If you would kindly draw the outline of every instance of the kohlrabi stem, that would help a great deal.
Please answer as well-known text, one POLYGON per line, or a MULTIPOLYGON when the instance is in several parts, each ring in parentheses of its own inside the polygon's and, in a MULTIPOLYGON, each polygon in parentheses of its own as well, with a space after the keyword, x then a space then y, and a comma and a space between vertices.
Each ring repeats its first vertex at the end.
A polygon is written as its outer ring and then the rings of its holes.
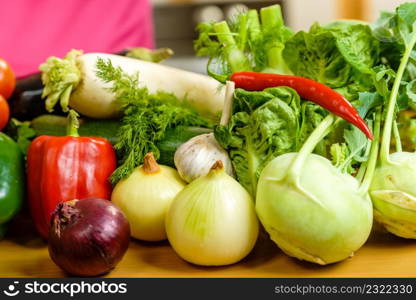
POLYGON ((227 81, 226 84, 225 98, 220 123, 220 125, 224 126, 228 125, 229 122, 232 114, 232 110, 233 100, 235 88, 235 83, 231 81, 227 81))
POLYGON ((375 120, 373 132, 374 137, 371 143, 370 155, 368 160, 366 163, 366 169, 364 177, 360 186, 359 193, 363 195, 367 193, 373 178, 377 163, 379 146, 380 133, 381 121, 381 112, 377 111, 375 115, 375 120))
POLYGON ((72 110, 69 110, 67 120, 67 133, 66 131, 67 136, 78 137, 79 137, 78 130, 79 126, 78 113, 74 110, 70 109, 72 110))
POLYGON ((400 63, 389 99, 385 121, 383 129, 382 140, 380 152, 380 159, 382 164, 390 163, 389 157, 389 153, 393 120, 397 98, 403 75, 411 53, 416 42, 416 31, 412 33, 410 43, 406 45, 406 48, 400 63))
POLYGON ((393 120, 393 133, 395 141, 396 148, 396 152, 402 152, 402 145, 399 131, 396 119, 394 122, 393 120))
POLYGON ((287 174, 288 177, 295 182, 297 182, 297 180, 300 176, 302 169, 304 163, 308 155, 313 151, 316 146, 331 130, 334 125, 335 115, 329 114, 314 130, 304 143, 291 165, 287 174))
POLYGON ((216 23, 213 27, 217 35, 218 40, 224 45, 227 50, 227 60, 230 66, 232 72, 245 71, 250 71, 251 69, 248 59, 244 54, 244 52, 240 50, 226 21, 216 23))
MULTIPOLYGON (((367 170, 368 160, 366 161, 361 163, 361 164, 356 175, 356 179, 358 182, 362 182, 363 179, 366 171, 367 170)), ((371 140, 367 140, 367 143, 364 155, 365 157, 369 157, 371 150, 372 141, 371 140)), ((374 125, 372 125, 373 131, 374 129, 374 125)))

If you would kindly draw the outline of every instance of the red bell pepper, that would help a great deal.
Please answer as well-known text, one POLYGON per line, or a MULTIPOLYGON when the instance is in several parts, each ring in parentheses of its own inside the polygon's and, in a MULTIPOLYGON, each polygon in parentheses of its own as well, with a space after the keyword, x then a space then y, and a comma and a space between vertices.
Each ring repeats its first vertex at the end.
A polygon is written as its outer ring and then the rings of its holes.
POLYGON ((108 179, 116 167, 116 157, 115 152, 110 142, 104 138, 92 137, 79 137, 77 130, 77 115, 74 111, 70 111, 67 132, 68 136, 63 137, 47 136, 40 136, 31 143, 28 153, 27 168, 28 195, 31 214, 37 229, 43 238, 47 238, 49 230, 51 216, 58 203, 76 199, 81 199, 91 197, 111 199, 112 187, 108 179))
POLYGON ((311 101, 325 108, 334 114, 340 117, 354 125, 362 131, 369 139, 373 139, 373 135, 364 120, 360 117, 358 113, 351 103, 340 94, 334 90, 323 84, 307 78, 297 76, 251 72, 237 72, 232 75, 230 80, 235 82, 235 87, 244 89, 250 91, 260 91, 270 87, 287 86, 297 91, 298 94, 303 98, 311 101))

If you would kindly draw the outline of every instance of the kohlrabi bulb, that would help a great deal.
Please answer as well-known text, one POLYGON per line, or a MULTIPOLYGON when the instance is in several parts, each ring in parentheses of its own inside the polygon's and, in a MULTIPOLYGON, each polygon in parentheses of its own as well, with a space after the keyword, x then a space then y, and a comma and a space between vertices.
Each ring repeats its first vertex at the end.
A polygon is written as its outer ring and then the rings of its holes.
POLYGON ((408 152, 397 152, 389 155, 389 162, 383 164, 376 169, 370 188, 370 195, 372 199, 374 208, 374 217, 380 223, 390 232, 398 236, 406 238, 416 238, 416 154, 408 152))
POLYGON ((256 209, 261 222, 273 241, 287 254, 296 258, 324 265, 340 261, 349 257, 365 243, 371 231, 373 218, 371 201, 368 194, 359 193, 359 184, 355 178, 338 170, 325 158, 311 153, 306 157, 300 173, 296 180, 287 175, 292 162, 298 153, 289 153, 277 157, 268 164, 262 172, 258 184, 256 203, 256 209))

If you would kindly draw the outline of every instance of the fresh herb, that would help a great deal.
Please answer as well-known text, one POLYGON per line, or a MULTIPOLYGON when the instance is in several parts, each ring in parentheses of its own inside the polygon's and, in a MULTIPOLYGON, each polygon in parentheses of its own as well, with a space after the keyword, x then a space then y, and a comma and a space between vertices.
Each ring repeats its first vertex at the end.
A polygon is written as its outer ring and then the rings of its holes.
POLYGON ((110 90, 116 94, 117 100, 123 112, 122 124, 118 132, 118 141, 115 146, 119 159, 119 166, 113 174, 110 179, 113 184, 130 175, 134 168, 141 164, 146 153, 152 152, 157 160, 160 156, 160 152, 156 144, 163 139, 167 130, 181 125, 207 127, 211 126, 210 122, 202 117, 195 111, 187 105, 185 99, 181 100, 177 99, 173 94, 166 93, 161 91, 154 94, 150 94, 147 89, 138 87, 138 82, 139 74, 130 75, 122 71, 121 68, 113 66, 110 60, 106 61, 102 59, 97 59, 97 76, 105 82, 111 84, 110 90))

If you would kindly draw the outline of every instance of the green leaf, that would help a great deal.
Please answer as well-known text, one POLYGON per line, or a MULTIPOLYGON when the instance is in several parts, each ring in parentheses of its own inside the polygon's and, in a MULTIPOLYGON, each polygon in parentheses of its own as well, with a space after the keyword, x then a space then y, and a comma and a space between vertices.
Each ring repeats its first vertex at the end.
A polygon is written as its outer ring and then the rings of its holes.
POLYGON ((114 184, 129 175, 138 166, 142 163, 146 153, 152 152, 157 160, 160 156, 160 152, 156 144, 163 139, 168 130, 181 125, 207 127, 211 126, 210 122, 202 117, 186 103, 186 99, 181 100, 176 98, 173 94, 162 92, 158 92, 154 94, 150 94, 147 89, 138 87, 138 74, 132 75, 123 72, 121 68, 113 66, 110 60, 106 61, 98 58, 97 65, 97 76, 105 82, 110 83, 110 90, 116 94, 117 100, 122 108, 123 114, 122 123, 118 131, 118 142, 114 145, 120 159, 119 166, 113 174, 110 179, 114 184))
POLYGON ((284 25, 283 19, 279 5, 273 5, 261 9, 260 14, 260 18, 257 11, 253 9, 242 13, 231 20, 214 23, 202 23, 197 26, 198 37, 194 42, 194 48, 198 56, 209 56, 209 61, 207 67, 207 71, 209 75, 218 80, 224 82, 233 72, 240 71, 263 71, 284 74, 292 74, 282 56, 282 52, 285 46, 286 41, 293 35, 292 31, 284 25))
POLYGON ((414 80, 407 84, 406 88, 406 92, 407 96, 412 104, 415 105, 416 105, 416 80, 414 80))

